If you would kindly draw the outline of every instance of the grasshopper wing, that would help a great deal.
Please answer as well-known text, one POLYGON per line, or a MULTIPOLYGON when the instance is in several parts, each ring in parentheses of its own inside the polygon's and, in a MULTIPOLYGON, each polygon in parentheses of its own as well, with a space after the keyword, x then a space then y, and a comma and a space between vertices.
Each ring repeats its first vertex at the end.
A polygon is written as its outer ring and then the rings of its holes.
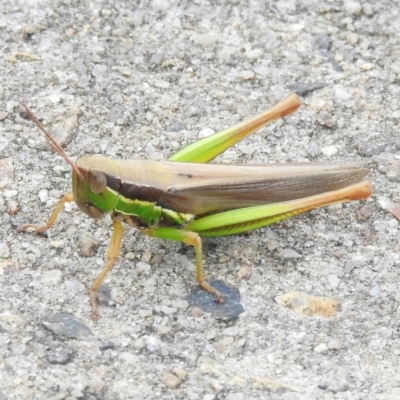
POLYGON ((368 174, 368 170, 354 164, 346 163, 301 163, 275 164, 241 165, 218 165, 168 162, 162 162, 163 166, 168 170, 170 180, 168 189, 158 200, 158 205, 179 212, 189 213, 197 216, 258 205, 293 200, 311 196, 340 189, 361 181, 368 174))

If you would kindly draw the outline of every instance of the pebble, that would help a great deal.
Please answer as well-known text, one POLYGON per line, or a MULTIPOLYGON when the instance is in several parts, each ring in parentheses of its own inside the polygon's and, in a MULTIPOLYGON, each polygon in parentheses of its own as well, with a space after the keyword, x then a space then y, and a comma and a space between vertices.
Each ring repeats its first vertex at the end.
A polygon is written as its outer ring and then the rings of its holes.
POLYGON ((328 145, 330 146, 326 146, 322 148, 321 147, 321 151, 325 156, 330 157, 338 153, 338 148, 334 145, 328 145))
POLYGON ((18 195, 18 191, 16 190, 5 190, 3 193, 5 198, 6 197, 8 199, 15 197, 18 195))
POLYGON ((131 252, 127 252, 125 255, 125 259, 130 260, 131 260, 135 259, 135 253, 131 252))
POLYGON ((199 132, 199 136, 200 138, 204 138, 209 136, 215 133, 216 132, 212 129, 210 128, 206 128, 204 129, 199 132))
POLYGON ((236 326, 232 326, 234 327, 229 327, 223 330, 222 333, 227 336, 237 336, 239 331, 238 327, 236 326))
MULTIPOLYGON (((142 261, 139 261, 136 265, 136 270, 138 274, 144 273, 147 274, 151 271, 151 266, 148 264, 142 261)), ((155 280, 150 282, 153 286, 155 284, 155 280)))
POLYGON ((171 6, 169 1, 165 0, 152 0, 151 4, 151 8, 156 11, 167 11, 170 7, 171 6))
POLYGON ((48 98, 51 102, 55 104, 60 102, 61 100, 61 99, 60 95, 56 94, 52 94, 48 96, 48 98))
POLYGON ((369 292, 370 296, 375 297, 379 297, 381 294, 381 289, 379 285, 377 285, 373 287, 369 292))
POLYGON ((345 102, 351 99, 352 95, 346 90, 343 87, 339 86, 335 88, 334 95, 337 101, 345 102))
POLYGON ((171 333, 172 328, 167 326, 160 326, 159 328, 158 326, 158 331, 161 335, 168 334, 170 331, 171 333))
POLYGON ((238 75, 239 78, 243 80, 251 80, 255 78, 255 74, 254 71, 250 70, 244 70, 246 71, 241 71, 238 75))
POLYGON ((245 397, 243 393, 242 393, 236 392, 238 393, 229 393, 225 398, 225 400, 245 400, 245 397))
POLYGON ((278 248, 279 248, 279 242, 276 240, 272 239, 267 242, 267 248, 269 251, 273 251, 278 248))
POLYGON ((343 346, 343 341, 341 339, 335 338, 333 338, 329 340, 328 344, 328 348, 334 350, 338 350, 342 348, 343 346))
MULTIPOLYGON (((306 95, 306 94, 322 88, 327 86, 328 84, 324 82, 316 82, 312 83, 302 83, 290 84, 286 87, 300 96, 306 95)), ((327 44, 324 44, 322 39, 321 38, 321 43, 319 44, 320 48, 324 48, 327 44)), ((329 37, 328 39, 328 46, 331 43, 329 37)))
POLYGON ((38 358, 44 358, 46 355, 46 348, 43 344, 35 342, 32 342, 31 345, 34 351, 34 352, 38 358))
POLYGON ((98 246, 98 242, 95 238, 90 235, 86 233, 82 233, 79 237, 78 245, 81 251, 81 254, 85 257, 91 257, 95 255, 98 246))
POLYGON ((105 382, 103 380, 96 376, 92 377, 87 383, 88 387, 92 390, 98 392, 100 392, 103 388, 105 386, 105 382))
POLYGON ((139 362, 139 357, 135 354, 128 352, 121 352, 118 357, 118 359, 129 365, 137 365, 139 362))
POLYGON ((16 202, 12 200, 9 200, 7 204, 7 211, 10 215, 14 215, 16 214, 18 210, 18 206, 16 202))
POLYGON ((197 37, 197 39, 198 43, 204 47, 213 47, 218 39, 218 36, 213 33, 205 33, 207 34, 202 34, 197 37))
POLYGON ((144 286, 144 291, 147 293, 155 293, 157 289, 156 286, 149 285, 145 285, 147 286, 144 286))
POLYGON ((82 59, 77 59, 73 65, 77 72, 81 74, 81 75, 85 75, 87 72, 87 66, 84 64, 82 59))
POLYGON ((10 350, 14 356, 16 356, 23 355, 25 352, 27 348, 28 347, 24 344, 13 344, 10 346, 10 350))
POLYGON ((256 60, 260 58, 262 56, 263 52, 261 49, 251 49, 253 50, 246 51, 245 56, 250 60, 256 60))
POLYGON ((77 293, 84 292, 86 289, 85 285, 77 280, 73 279, 69 280, 66 280, 64 284, 67 291, 73 293, 77 293))
POLYGON ((99 346, 99 348, 101 351, 105 351, 108 350, 113 349, 115 348, 115 344, 113 342, 109 341, 108 341, 104 343, 99 346))
POLYGON ((242 266, 237 273, 237 277, 240 279, 244 279, 247 280, 251 278, 252 274, 252 267, 247 265, 243 266, 242 266))
POLYGON ((176 368, 172 371, 174 375, 175 375, 181 379, 185 379, 188 375, 188 371, 182 368, 176 368))
POLYGON ((190 311, 191 311, 191 316, 195 318, 198 318, 204 315, 203 309, 202 311, 199 307, 192 307, 190 311))
POLYGON ((357 211, 357 218, 360 220, 366 220, 371 217, 374 213, 374 209, 371 207, 366 205, 362 207, 357 211))
POLYGON ((360 3, 359 2, 351 1, 345 1, 344 5, 345 11, 348 14, 352 15, 356 15, 360 13, 362 8, 360 3))
POLYGON ((186 310, 189 306, 189 304, 187 300, 179 299, 174 299, 176 300, 172 300, 171 305, 176 308, 180 310, 186 310))
POLYGON ((14 109, 20 106, 18 101, 11 100, 6 103, 6 108, 7 112, 11 114, 14 113, 14 109))
POLYGON ((319 353, 323 353, 328 351, 328 346, 326 344, 322 343, 320 344, 314 348, 314 352, 319 353))
POLYGON ((162 312, 166 315, 170 315, 176 313, 177 311, 177 309, 175 308, 162 305, 160 308, 162 312))
POLYGON ((41 256, 41 252, 39 248, 32 246, 28 246, 26 250, 26 252, 32 252, 35 256, 35 257, 39 258, 41 256))
POLYGON ((378 205, 379 203, 380 207, 387 211, 388 211, 393 214, 396 218, 400 219, 400 204, 396 203, 393 202, 386 198, 382 197, 381 196, 378 200, 378 205))
POLYGON ((0 258, 8 258, 10 255, 10 251, 9 247, 6 243, 2 242, 0 244, 0 258))
POLYGON ((88 336, 93 336, 92 332, 88 326, 71 314, 63 313, 55 313, 46 317, 42 322, 45 327, 54 333, 60 336, 64 336, 69 338, 82 339, 88 339, 88 336))
POLYGON ((352 32, 347 32, 346 35, 346 39, 349 44, 354 45, 358 43, 359 37, 356 33, 352 32))
POLYGON ((64 247, 65 242, 63 240, 60 240, 56 241, 52 241, 49 243, 51 247, 59 249, 64 247))
POLYGON ((250 146, 245 145, 241 145, 238 147, 241 152, 246 155, 251 156, 254 152, 255 150, 256 149, 250 146))
POLYGON ((367 16, 371 16, 373 13, 373 9, 372 5, 368 3, 364 3, 362 7, 363 11, 367 16))
POLYGON ((371 63, 365 63, 361 65, 361 69, 365 71, 367 71, 371 70, 375 68, 375 64, 371 63))
POLYGON ((9 158, 3 158, 0 162, 0 188, 2 188, 6 186, 6 185, 14 180, 14 173, 15 171, 13 163, 13 159, 9 158))
POLYGON ((139 317, 144 318, 148 317, 152 315, 152 310, 146 310, 142 309, 138 311, 138 313, 139 317))
POLYGON ((117 29, 112 30, 111 34, 114 36, 125 36, 127 35, 129 31, 128 27, 122 26, 124 27, 115 28, 117 29))
POLYGON ((303 256, 295 251, 296 250, 290 249, 283 249, 279 251, 277 255, 281 258, 300 258, 303 256))
POLYGON ((167 126, 166 129, 167 132, 178 132, 182 131, 186 129, 185 126, 184 126, 178 122, 173 122, 167 126))
POLYGON ((166 81, 162 80, 158 80, 153 83, 154 87, 156 87, 162 89, 168 89, 170 87, 170 83, 166 81))
POLYGON ((230 336, 227 336, 222 339, 214 345, 215 350, 219 352, 225 352, 228 346, 234 342, 234 338, 230 336))
POLYGON ((60 270, 55 269, 44 272, 40 279, 40 282, 45 286, 55 286, 61 283, 62 279, 62 271, 60 270))
POLYGON ((176 389, 181 385, 182 381, 178 377, 173 374, 169 372, 165 374, 164 374, 162 378, 162 382, 169 388, 172 389, 176 389))
POLYGON ((100 76, 106 73, 107 71, 107 66, 105 65, 100 64, 96 64, 92 69, 92 75, 96 76, 100 76))
POLYGON ((349 261, 346 262, 344 270, 345 273, 348 274, 354 269, 358 266, 358 262, 349 260, 351 261, 349 261))
POLYGON ((338 300, 332 298, 315 296, 300 292, 289 292, 283 295, 275 297, 275 300, 279 306, 287 308, 299 315, 314 317, 336 317, 337 309, 340 303, 338 300))
POLYGON ((327 277, 328 282, 331 287, 332 288, 334 289, 338 287, 340 283, 340 280, 337 275, 333 274, 329 274, 327 277))
POLYGON ((57 348, 56 350, 50 351, 47 352, 46 357, 47 361, 51 364, 56 364, 65 365, 73 361, 73 357, 72 353, 60 348, 57 348))

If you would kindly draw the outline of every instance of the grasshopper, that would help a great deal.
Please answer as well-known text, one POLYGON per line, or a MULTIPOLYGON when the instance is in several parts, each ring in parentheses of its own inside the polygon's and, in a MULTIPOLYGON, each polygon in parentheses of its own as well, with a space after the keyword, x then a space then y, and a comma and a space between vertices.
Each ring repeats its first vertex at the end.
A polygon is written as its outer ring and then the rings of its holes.
POLYGON ((268 225, 313 209, 334 203, 366 199, 372 192, 371 182, 362 180, 369 172, 357 164, 337 162, 235 165, 220 165, 207 163, 255 131, 269 123, 296 111, 302 103, 296 94, 292 94, 272 108, 252 118, 196 142, 183 149, 166 161, 138 160, 115 160, 99 155, 79 159, 74 163, 25 104, 21 103, 29 117, 45 135, 50 145, 72 168, 72 192, 65 194, 61 199, 45 225, 41 226, 26 224, 19 228, 20 232, 32 227, 38 235, 51 228, 65 203, 74 201, 81 210, 92 218, 99 219, 107 214, 111 214, 113 231, 106 255, 104 267, 91 286, 90 294, 91 316, 96 321, 99 317, 97 294, 98 288, 116 262, 120 249, 125 223, 139 229, 146 236, 178 241, 195 247, 196 279, 200 286, 213 295, 218 303, 223 303, 223 296, 205 280, 203 270, 201 238, 237 234, 268 225))

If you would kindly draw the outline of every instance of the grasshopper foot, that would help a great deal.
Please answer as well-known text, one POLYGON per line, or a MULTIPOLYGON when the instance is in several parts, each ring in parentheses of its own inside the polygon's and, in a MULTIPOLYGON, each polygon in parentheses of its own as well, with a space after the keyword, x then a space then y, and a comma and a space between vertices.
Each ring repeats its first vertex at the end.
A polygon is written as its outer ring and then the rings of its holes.
POLYGON ((202 282, 199 282, 200 286, 209 293, 214 295, 215 297, 215 302, 219 304, 224 304, 224 299, 221 293, 207 282, 208 281, 203 280, 202 282))
POLYGON ((91 317, 94 322, 95 322, 99 319, 100 315, 99 311, 98 310, 98 306, 97 302, 96 293, 95 293, 93 298, 93 293, 92 292, 90 298, 91 313, 91 317))
POLYGON ((49 228, 47 225, 43 226, 39 226, 31 224, 25 224, 17 229, 17 232, 20 233, 27 230, 27 229, 32 228, 34 233, 39 234, 37 235, 42 235, 47 237, 46 232, 49 228))

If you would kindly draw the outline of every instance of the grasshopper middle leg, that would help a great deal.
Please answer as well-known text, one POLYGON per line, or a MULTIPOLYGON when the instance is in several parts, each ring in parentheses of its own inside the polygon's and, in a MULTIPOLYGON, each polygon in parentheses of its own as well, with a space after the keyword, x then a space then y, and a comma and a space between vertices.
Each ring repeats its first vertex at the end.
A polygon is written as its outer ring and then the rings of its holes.
POLYGON ((194 247, 196 256, 196 277, 197 281, 202 288, 216 297, 216 302, 220 304, 224 304, 224 300, 222 294, 207 282, 204 276, 202 261, 202 244, 200 236, 195 232, 183 230, 182 229, 150 227, 142 230, 142 232, 148 236, 177 241, 191 245, 194 247))

